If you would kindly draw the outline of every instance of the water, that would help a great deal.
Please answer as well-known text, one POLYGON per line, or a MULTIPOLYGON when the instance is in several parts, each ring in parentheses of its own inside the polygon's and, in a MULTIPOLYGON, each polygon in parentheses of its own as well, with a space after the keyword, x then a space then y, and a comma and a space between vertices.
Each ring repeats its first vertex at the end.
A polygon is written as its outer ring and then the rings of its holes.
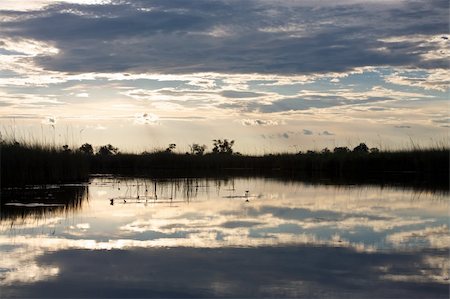
POLYGON ((310 185, 299 182, 254 178, 220 180, 208 179, 147 180, 143 179, 97 177, 85 185, 56 185, 17 191, 3 191, 0 232, 0 273, 2 298, 15 297, 121 297, 251 297, 386 298, 449 298, 449 201, 449 194, 384 187, 310 185))

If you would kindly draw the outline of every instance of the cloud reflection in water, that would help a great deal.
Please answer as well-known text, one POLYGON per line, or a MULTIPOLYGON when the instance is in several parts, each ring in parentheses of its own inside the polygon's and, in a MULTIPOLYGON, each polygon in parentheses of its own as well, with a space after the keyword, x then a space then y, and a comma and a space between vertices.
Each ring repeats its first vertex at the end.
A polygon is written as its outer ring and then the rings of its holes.
MULTIPOLYGON (((124 264, 127 258, 133 266, 140 263, 135 255, 152 256, 152 260, 140 261, 151 268, 155 258, 166 259, 166 252, 175 252, 180 256, 167 263, 186 263, 186 269, 194 269, 193 286, 184 286, 185 295, 206 296, 247 294, 242 284, 235 281, 227 273, 233 270, 224 257, 201 270, 203 258, 198 256, 206 252, 215 257, 232 255, 245 265, 250 253, 259 259, 272 258, 266 262, 268 275, 290 276, 268 281, 266 285, 253 283, 254 293, 263 296, 297 296, 315 293, 328 276, 351 271, 344 284, 352 281, 360 275, 354 268, 359 263, 371 268, 361 277, 364 288, 368 288, 369 279, 375 279, 377 284, 415 283, 426 284, 435 291, 448 284, 448 276, 450 239, 448 235, 448 196, 430 193, 417 194, 412 191, 372 187, 350 187, 316 186, 259 179, 240 179, 225 181, 193 181, 186 180, 164 181, 116 180, 94 179, 89 188, 90 199, 81 208, 65 215, 49 214, 47 218, 41 216, 33 228, 33 219, 12 222, 2 219, 0 245, 2 249, 1 272, 2 285, 12 292, 16 284, 30 286, 59 281, 81 270, 73 264, 81 259, 97 257, 118 268, 110 273, 106 264, 96 265, 105 277, 102 281, 112 280, 117 283, 115 276, 125 271, 135 274, 139 269, 129 269, 124 264), (329 265, 321 264, 319 256, 325 254, 345 255, 350 261, 334 261, 329 265), (200 289, 195 289, 195 282, 206 274, 223 277, 200 289), (307 284, 305 267, 321 272, 307 284), (290 252, 280 265, 276 260, 286 251, 290 252), (291 274, 288 270, 300 258, 302 266, 294 266, 291 274), (298 254, 314 255, 318 260, 311 260, 298 254), (24 275, 24 269, 32 270, 36 274, 24 275), (111 204, 109 198, 123 198, 111 204), (250 190, 251 197, 245 197, 245 190, 250 190), (115 255, 122 256, 123 260, 115 261, 115 255), (152 198, 156 189, 158 199, 152 198)), ((154 286, 162 283, 162 278, 154 279, 144 274, 143 281, 150 279, 154 286)), ((89 289, 86 277, 76 277, 89 289)), ((155 292, 158 296, 168 296, 176 294, 155 292)), ((180 275, 174 283, 184 284, 180 275)), ((257 271, 257 265, 251 265, 249 271, 257 271)), ((155 271, 165 271, 160 264, 155 271)), ((408 295, 412 285, 404 290, 408 295)), ((240 271, 248 271, 239 266, 240 271)))

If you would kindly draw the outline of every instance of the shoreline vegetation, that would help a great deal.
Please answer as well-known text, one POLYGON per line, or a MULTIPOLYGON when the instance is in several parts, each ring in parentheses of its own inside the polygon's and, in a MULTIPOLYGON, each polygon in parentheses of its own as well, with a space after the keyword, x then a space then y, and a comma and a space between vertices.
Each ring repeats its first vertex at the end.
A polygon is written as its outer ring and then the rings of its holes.
POLYGON ((121 153, 119 149, 109 144, 95 148, 87 143, 78 148, 71 148, 67 145, 57 147, 11 141, 2 141, 0 145, 1 165, 1 188, 35 184, 45 184, 87 181, 92 174, 106 174, 155 177, 185 177, 256 176, 279 177, 316 182, 335 182, 341 184, 378 184, 414 186, 449 191, 449 148, 444 146, 428 148, 416 148, 392 151, 381 151, 376 148, 369 148, 364 142, 351 149, 346 147, 294 153, 277 153, 260 156, 239 154, 233 151, 234 141, 222 140, 213 140, 212 152, 206 152, 206 145, 193 144, 190 146, 191 152, 183 153, 175 153, 176 145, 171 144, 164 150, 136 154, 130 153, 121 153))

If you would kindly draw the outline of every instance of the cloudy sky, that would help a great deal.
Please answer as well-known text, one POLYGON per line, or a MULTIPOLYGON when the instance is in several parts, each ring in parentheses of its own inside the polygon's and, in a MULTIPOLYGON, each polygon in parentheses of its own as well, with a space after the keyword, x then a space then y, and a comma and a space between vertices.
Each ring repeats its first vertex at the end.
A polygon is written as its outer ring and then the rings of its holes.
POLYGON ((448 141, 449 115, 449 25, 447 0, 402 1, 398 0, 367 1, 359 0, 328 1, 208 0, 139 1, 101 0, 30 1, 0 0, 0 121, 2 136, 45 142, 79 144, 89 142, 95 145, 111 143, 122 149, 135 151, 166 147, 168 143, 176 143, 179 150, 186 151, 193 142, 210 145, 213 138, 236 139, 236 149, 245 153, 304 150, 338 146, 354 146, 362 141, 381 148, 408 147, 411 143, 429 145, 448 141))

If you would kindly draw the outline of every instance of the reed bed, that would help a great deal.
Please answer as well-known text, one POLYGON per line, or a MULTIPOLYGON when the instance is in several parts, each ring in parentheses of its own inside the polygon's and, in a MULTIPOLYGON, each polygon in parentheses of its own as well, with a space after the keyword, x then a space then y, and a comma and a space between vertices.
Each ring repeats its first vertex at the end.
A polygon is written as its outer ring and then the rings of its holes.
POLYGON ((447 188, 449 179, 449 149, 445 147, 419 148, 391 151, 328 151, 300 153, 283 153, 260 156, 227 153, 185 154, 163 151, 147 152, 140 154, 123 153, 117 152, 105 154, 86 153, 79 150, 70 150, 66 148, 9 142, 2 142, 1 147, 1 177, 2 187, 18 185, 86 181, 91 174, 107 174, 140 175, 173 177, 180 176, 206 176, 216 174, 282 175, 287 176, 321 177, 333 179, 359 179, 388 180, 393 179, 433 184, 438 183, 447 188))
POLYGON ((81 153, 74 151, 65 151, 53 146, 47 146, 36 144, 31 144, 12 142, 3 142, 0 147, 1 163, 0 161, 1 175, 1 186, 3 187, 33 184, 64 183, 86 181, 89 177, 89 158, 81 153))

